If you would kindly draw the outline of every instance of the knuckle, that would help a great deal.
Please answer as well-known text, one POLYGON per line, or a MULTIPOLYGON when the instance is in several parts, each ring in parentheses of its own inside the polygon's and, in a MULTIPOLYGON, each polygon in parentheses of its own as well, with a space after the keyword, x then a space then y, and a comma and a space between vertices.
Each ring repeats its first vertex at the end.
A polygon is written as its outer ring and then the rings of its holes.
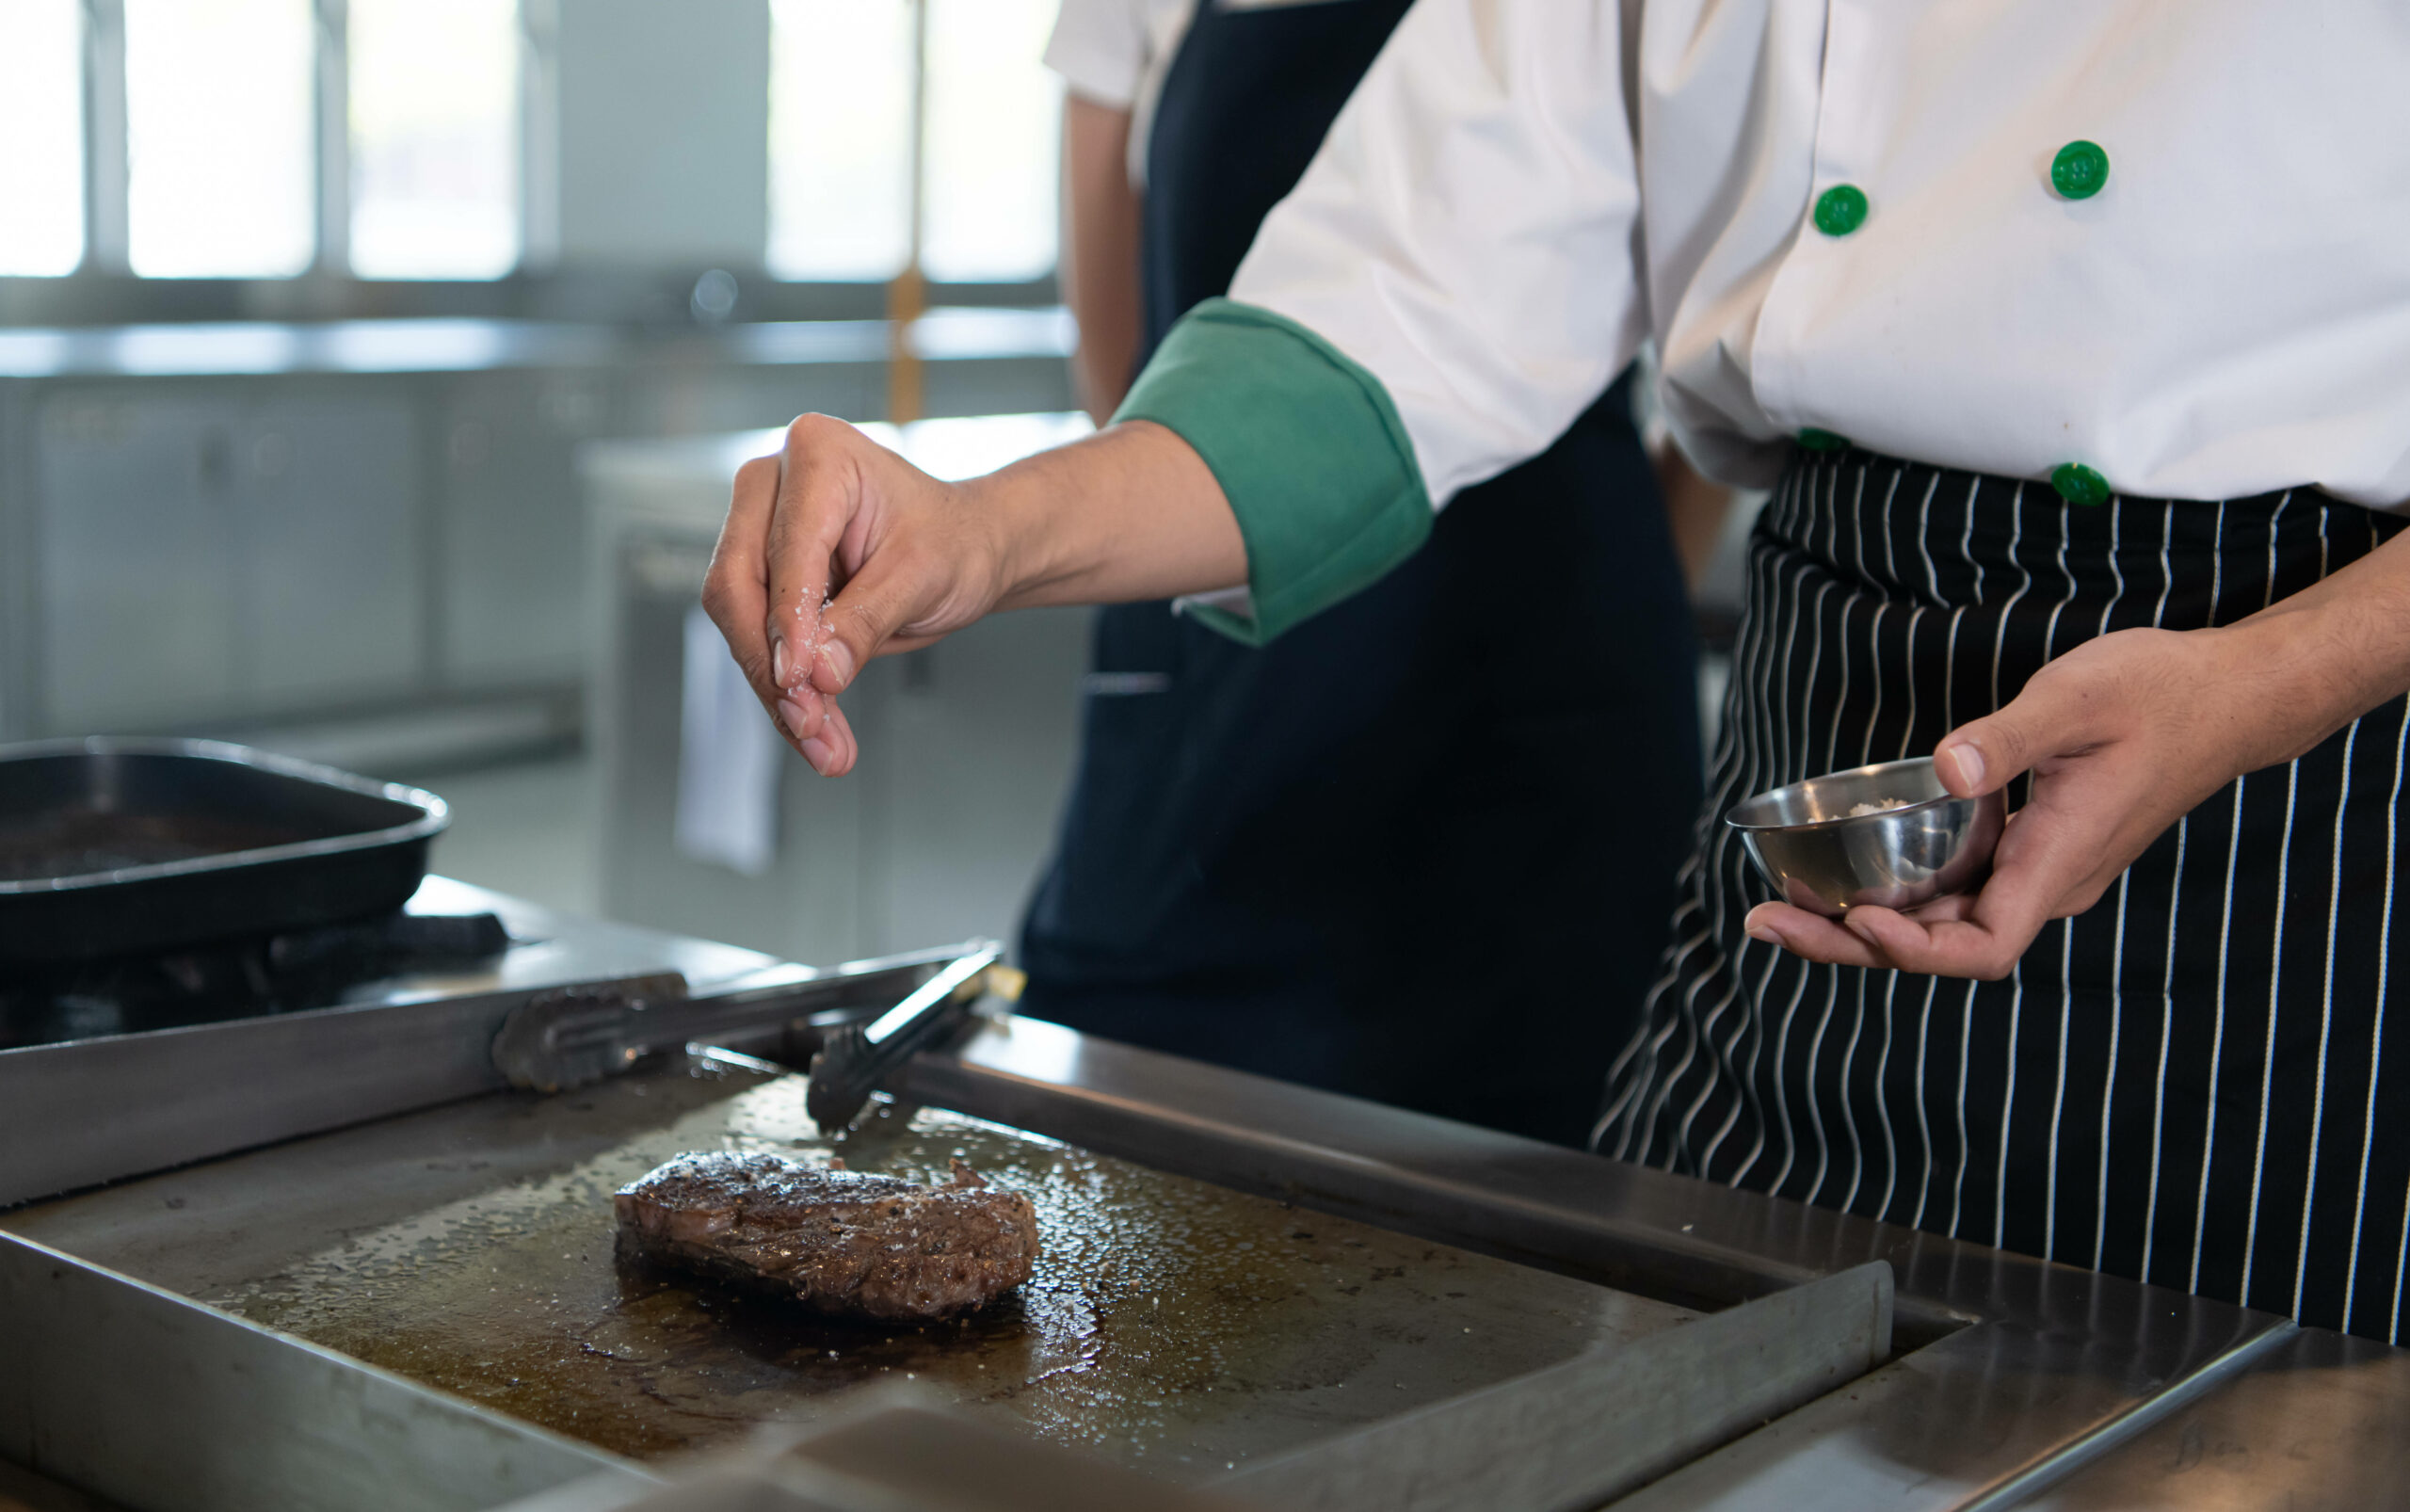
POLYGON ((858 434, 850 425, 824 413, 807 412, 796 417, 789 423, 786 431, 788 449, 808 449, 830 443, 841 431, 847 436, 858 434))

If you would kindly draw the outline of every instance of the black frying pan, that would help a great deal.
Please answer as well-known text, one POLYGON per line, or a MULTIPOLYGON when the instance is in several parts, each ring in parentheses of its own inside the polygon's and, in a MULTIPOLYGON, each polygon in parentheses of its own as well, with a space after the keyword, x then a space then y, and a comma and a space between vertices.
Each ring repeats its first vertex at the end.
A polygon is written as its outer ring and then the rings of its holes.
POLYGON ((10 965, 153 953, 229 938, 269 934, 375 915, 399 908, 421 884, 431 841, 448 823, 447 805, 431 794, 230 744, 192 740, 95 737, 0 747, 0 972, 10 965))

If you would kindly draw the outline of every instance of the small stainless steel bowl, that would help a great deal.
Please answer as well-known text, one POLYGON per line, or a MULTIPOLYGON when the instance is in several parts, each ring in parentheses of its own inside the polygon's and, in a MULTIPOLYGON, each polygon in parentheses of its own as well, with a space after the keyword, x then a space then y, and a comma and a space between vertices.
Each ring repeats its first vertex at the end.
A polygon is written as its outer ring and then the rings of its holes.
POLYGON ((2004 822, 2004 802, 1999 791, 1974 799, 1957 798, 1946 791, 1927 756, 1827 774, 1759 795, 1731 808, 1724 820, 1741 834, 1759 871, 1786 901, 1829 917, 1862 904, 1903 909, 1974 888, 1986 877, 2004 822), (1852 811, 1874 803, 1900 805, 1856 815, 1852 811))

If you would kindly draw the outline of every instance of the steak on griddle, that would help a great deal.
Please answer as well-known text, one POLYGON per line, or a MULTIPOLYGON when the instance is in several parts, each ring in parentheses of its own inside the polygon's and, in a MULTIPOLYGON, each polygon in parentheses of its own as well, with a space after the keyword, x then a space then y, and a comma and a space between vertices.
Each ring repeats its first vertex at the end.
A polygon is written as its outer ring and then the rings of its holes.
POLYGON ((621 1244, 648 1258, 791 1296, 822 1312, 903 1324, 938 1320, 982 1307, 1029 1278, 1039 1248, 1034 1207, 1026 1194, 994 1189, 958 1158, 948 1183, 929 1187, 890 1176, 815 1167, 774 1154, 702 1152, 679 1156, 615 1194, 621 1244))

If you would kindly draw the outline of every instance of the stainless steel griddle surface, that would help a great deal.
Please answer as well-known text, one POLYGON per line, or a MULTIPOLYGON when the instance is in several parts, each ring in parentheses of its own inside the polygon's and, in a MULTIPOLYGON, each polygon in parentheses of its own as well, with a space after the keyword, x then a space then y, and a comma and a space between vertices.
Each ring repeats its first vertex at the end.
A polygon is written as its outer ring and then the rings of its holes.
POLYGON ((606 1448, 647 1457, 729 1440, 764 1421, 808 1419, 862 1382, 904 1378, 1014 1418, 1040 1436, 1167 1475, 1200 1475, 1682 1322, 1690 1315, 1664 1304, 1165 1173, 944 1112, 888 1115, 840 1145, 816 1137, 804 1115, 804 1079, 694 1063, 558 1099, 490 1097, 1 1215, 0 1225, 606 1448), (1046 1249, 1022 1292, 968 1321, 898 1332, 841 1324, 616 1259, 610 1192, 672 1154, 707 1147, 769 1150, 915 1177, 941 1173, 953 1155, 1036 1198, 1046 1249))

